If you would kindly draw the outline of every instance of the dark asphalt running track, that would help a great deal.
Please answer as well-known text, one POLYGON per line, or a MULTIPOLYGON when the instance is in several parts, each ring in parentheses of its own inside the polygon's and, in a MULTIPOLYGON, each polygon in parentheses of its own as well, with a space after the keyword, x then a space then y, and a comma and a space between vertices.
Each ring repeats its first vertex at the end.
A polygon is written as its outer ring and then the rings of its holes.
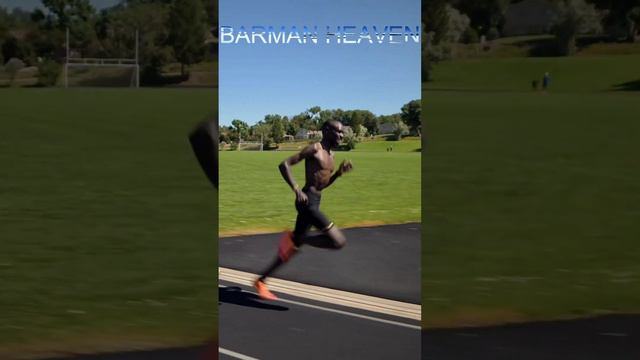
MULTIPOLYGON (((269 302, 261 301, 246 287, 221 281, 219 312, 220 347, 255 358, 264 359, 419 359, 421 343, 420 321, 406 319, 294 297, 287 294, 278 294, 283 300, 295 300, 297 304, 280 301, 269 302), (302 303, 323 308, 309 308, 302 303), (352 314, 363 315, 369 318, 356 317, 352 314), (335 313, 330 310, 339 310, 345 313, 335 313)), ((288 264, 272 276, 281 279, 420 305, 420 255, 420 224, 408 224, 346 229, 347 245, 338 251, 304 246, 288 264)), ((219 265, 223 267, 258 274, 275 258, 280 233, 222 238, 219 244, 219 265)), ((233 359, 222 355, 221 359, 233 359)))
MULTIPOLYGON (((415 360, 420 359, 421 336, 420 321, 405 319, 293 297, 286 294, 279 295, 282 300, 292 300, 297 303, 279 301, 267 302, 259 299, 250 288, 221 281, 219 312, 219 338, 221 348, 262 360, 271 360, 372 359, 392 359, 415 360), (301 304, 317 306, 328 310, 307 307, 301 304), (388 320, 394 323, 386 323, 370 319, 388 320), (347 314, 363 315, 370 318, 355 317, 347 314), (403 327, 396 324, 410 325, 414 328, 403 327), (335 313, 330 310, 338 310, 346 313, 335 313)), ((221 354, 220 359, 235 359, 221 354)))
MULTIPOLYGON (((421 304, 421 235, 421 225, 414 223, 408 224, 344 229, 348 244, 340 250, 329 250, 303 246, 300 251, 290 262, 273 274, 274 277, 312 285, 347 291, 416 304, 421 304)), ((219 244, 219 266, 254 273, 261 273, 273 260, 276 255, 280 234, 267 234, 221 238, 219 244)))

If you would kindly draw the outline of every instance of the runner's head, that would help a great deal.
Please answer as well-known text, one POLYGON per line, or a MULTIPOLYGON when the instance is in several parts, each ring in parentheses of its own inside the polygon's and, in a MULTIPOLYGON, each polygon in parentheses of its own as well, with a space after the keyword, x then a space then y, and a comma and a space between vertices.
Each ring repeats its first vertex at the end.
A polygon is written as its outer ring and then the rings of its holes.
POLYGON ((340 121, 332 120, 324 122, 321 128, 323 137, 323 140, 327 141, 331 147, 335 147, 339 145, 342 140, 343 136, 343 126, 340 121))

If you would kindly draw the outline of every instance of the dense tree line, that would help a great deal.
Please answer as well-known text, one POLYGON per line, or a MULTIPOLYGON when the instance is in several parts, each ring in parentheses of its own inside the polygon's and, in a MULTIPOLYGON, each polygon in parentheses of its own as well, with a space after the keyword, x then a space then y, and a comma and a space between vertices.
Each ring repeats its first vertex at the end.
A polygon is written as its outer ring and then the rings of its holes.
MULTIPOLYGON (((598 28, 617 39, 624 39, 628 41, 638 41, 640 21, 640 0, 546 0, 553 7, 557 18, 550 24, 550 28, 556 23, 567 21, 573 21, 573 28, 568 31, 588 32, 598 28)), ((469 28, 478 34, 486 36, 488 40, 502 36, 505 23, 505 16, 509 7, 524 0, 423 0, 423 18, 428 32, 433 32, 433 42, 438 43, 446 34, 451 20, 448 13, 445 9, 447 5, 453 7, 469 19, 469 28)))
POLYGON ((409 134, 420 135, 421 131, 421 100, 412 100, 401 107, 401 111, 395 114, 378 116, 367 110, 320 109, 317 105, 290 117, 277 114, 264 115, 264 119, 251 126, 246 122, 239 119, 234 119, 229 126, 220 126, 219 130, 220 142, 233 143, 240 141, 262 141, 268 146, 281 143, 285 140, 285 135, 296 136, 300 130, 315 131, 320 130, 321 126, 325 121, 334 120, 340 121, 349 128, 345 133, 345 142, 355 142, 364 137, 379 134, 380 124, 392 124, 392 130, 396 139, 409 134))
POLYGON ((56 69, 55 64, 62 64, 66 55, 64 46, 66 29, 70 31, 70 46, 80 57, 115 58, 133 58, 135 49, 135 31, 139 31, 139 53, 143 82, 151 82, 159 77, 163 66, 172 62, 181 62, 183 76, 191 65, 217 53, 217 47, 206 48, 205 41, 207 34, 217 27, 217 6, 208 0, 123 0, 116 6, 98 11, 91 4, 89 0, 42 0, 41 6, 30 12, 18 8, 11 10, 0 7, 0 64, 6 64, 12 58, 18 59, 26 64, 46 69, 56 69))
MULTIPOLYGON (((501 37, 504 31, 506 15, 509 7, 525 0, 422 0, 422 20, 425 33, 423 37, 423 80, 429 80, 431 66, 434 62, 454 57, 452 50, 455 43, 474 43, 483 40, 489 41, 501 37)), ((547 31, 556 36, 556 55, 570 55, 575 52, 577 37, 582 34, 599 34, 607 37, 612 41, 622 41, 635 42, 640 40, 640 0, 545 0, 554 13, 547 26, 547 31)))

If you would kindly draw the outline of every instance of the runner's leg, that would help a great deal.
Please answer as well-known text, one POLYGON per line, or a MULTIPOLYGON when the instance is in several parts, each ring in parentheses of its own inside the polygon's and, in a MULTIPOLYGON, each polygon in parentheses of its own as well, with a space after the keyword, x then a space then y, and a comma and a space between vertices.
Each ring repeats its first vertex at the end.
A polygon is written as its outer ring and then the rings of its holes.
MULTIPOLYGON (((293 240, 294 244, 298 247, 302 244, 298 239, 302 238, 306 232, 310 229, 311 223, 306 212, 299 209, 295 227, 293 234, 293 240)), ((264 282, 266 278, 270 275, 283 264, 285 263, 280 256, 276 256, 276 257, 269 267, 263 272, 259 280, 264 282)))
POLYGON ((311 224, 321 232, 320 234, 310 235, 312 234, 305 234, 299 241, 304 244, 326 249, 341 249, 346 243, 346 238, 342 232, 319 210, 320 200, 320 196, 311 198, 310 196, 310 203, 308 209, 308 217, 311 224))

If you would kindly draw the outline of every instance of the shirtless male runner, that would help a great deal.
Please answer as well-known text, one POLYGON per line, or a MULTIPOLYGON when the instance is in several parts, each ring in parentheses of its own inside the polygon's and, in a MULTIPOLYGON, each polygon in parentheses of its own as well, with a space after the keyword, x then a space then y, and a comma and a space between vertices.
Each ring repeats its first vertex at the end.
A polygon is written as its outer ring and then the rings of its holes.
POLYGON ((331 249, 340 249, 345 245, 346 239, 342 232, 319 210, 321 195, 321 191, 329 186, 339 177, 352 170, 352 163, 347 160, 341 163, 338 170, 334 172, 334 153, 330 150, 338 146, 343 137, 343 125, 338 121, 327 121, 321 126, 323 136, 322 141, 308 145, 299 153, 292 156, 285 160, 279 165, 279 169, 284 179, 294 192, 296 196, 295 205, 298 213, 294 231, 284 233, 279 244, 278 255, 274 261, 254 284, 258 294, 262 298, 268 300, 274 300, 278 298, 266 287, 265 279, 278 268, 289 260, 302 244, 306 244, 316 247, 331 249), (302 189, 296 184, 291 172, 291 167, 305 159, 305 184, 302 189), (320 230, 319 234, 313 235, 308 233, 311 225, 320 230))

